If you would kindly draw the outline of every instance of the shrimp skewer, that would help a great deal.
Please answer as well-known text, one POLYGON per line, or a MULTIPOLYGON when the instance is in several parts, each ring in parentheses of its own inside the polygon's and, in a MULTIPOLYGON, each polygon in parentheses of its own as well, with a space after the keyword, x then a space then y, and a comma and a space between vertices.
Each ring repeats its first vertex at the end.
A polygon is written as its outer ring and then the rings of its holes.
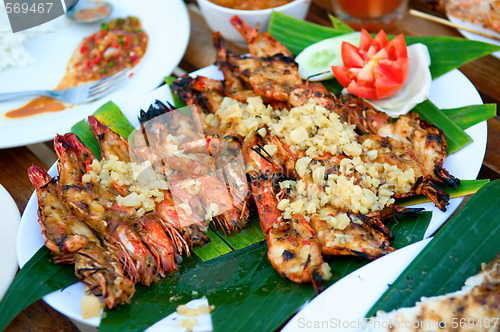
POLYGON ((296 214, 288 221, 283 219, 281 211, 277 209, 278 203, 273 187, 273 179, 282 172, 282 168, 278 164, 270 162, 265 156, 260 154, 258 142, 246 142, 245 154, 247 163, 251 163, 254 169, 248 173, 251 180, 251 187, 258 212, 262 230, 268 244, 268 258, 278 273, 294 282, 312 282, 318 292, 322 290, 322 281, 329 279, 331 275, 328 264, 323 261, 320 246, 314 232, 302 215, 296 214))
POLYGON ((428 177, 434 182, 445 182, 455 190, 460 181, 452 175, 442 166, 447 153, 447 142, 442 130, 426 122, 413 112, 400 116, 395 122, 386 114, 375 110, 361 99, 351 95, 343 96, 339 98, 321 88, 303 86, 299 85, 292 90, 287 101, 291 106, 302 106, 312 97, 318 104, 339 114, 343 120, 350 124, 355 124, 360 135, 369 134, 376 134, 386 137, 391 137, 405 144, 415 155, 422 164, 428 177))
POLYGON ((259 32, 259 25, 257 24, 253 29, 245 22, 235 15, 230 18, 231 23, 247 41, 249 50, 252 57, 263 57, 272 56, 277 54, 281 54, 288 57, 293 57, 292 53, 284 46, 273 37, 273 36, 266 32, 259 32))
POLYGON ((82 184, 82 178, 86 167, 94 158, 88 149, 83 149, 83 145, 73 133, 65 136, 56 135, 54 146, 59 159, 58 166, 61 191, 61 197, 73 213, 84 221, 105 240, 109 243, 109 249, 114 252, 121 262, 133 281, 138 281, 146 285, 156 280, 155 273, 156 265, 152 254, 142 241, 136 232, 122 219, 123 215, 106 207, 106 203, 110 199, 103 196, 110 193, 101 193, 100 189, 90 183, 82 184), (82 162, 81 158, 87 158, 87 162, 82 162))
MULTIPOLYGON (((222 228, 224 232, 231 233, 244 227, 247 223, 249 214, 245 204, 248 188, 244 172, 237 173, 237 155, 235 151, 239 151, 239 145, 229 139, 229 137, 221 138, 214 136, 205 136, 187 129, 190 125, 180 126, 176 121, 177 128, 170 128, 167 120, 153 124, 158 139, 155 138, 157 155, 154 164, 168 179, 173 200, 183 207, 190 208, 186 211, 177 211, 178 215, 182 216, 180 224, 184 227, 191 226, 198 227, 203 232, 208 226, 202 221, 214 219, 216 225, 222 228), (194 184, 196 188, 187 190, 186 186, 192 187, 194 184), (186 139, 190 137, 194 140, 186 139)), ((172 200, 160 205, 167 211, 159 214, 167 221, 171 221, 174 217, 170 208, 172 200)), ((197 239, 186 239, 186 241, 193 244, 200 240, 204 241, 204 237, 197 237, 197 239)), ((182 234, 190 235, 192 228, 182 234)))
POLYGON ((42 227, 42 233, 46 240, 46 246, 55 254, 55 263, 75 263, 75 274, 82 282, 88 286, 91 292, 97 295, 102 295, 108 308, 113 308, 121 304, 128 303, 135 291, 134 282, 125 276, 121 264, 116 256, 110 251, 105 249, 107 245, 106 241, 101 242, 90 228, 76 216, 72 215, 67 207, 60 199, 58 193, 59 189, 55 179, 51 178, 45 171, 36 165, 32 165, 28 171, 28 175, 37 192, 39 207, 39 222, 42 227))
POLYGON ((413 112, 401 116, 395 121, 384 113, 375 110, 367 104, 357 98, 351 96, 347 96, 339 99, 337 104, 334 109, 340 116, 349 123, 355 124, 361 134, 366 134, 370 133, 393 138, 403 143, 414 152, 416 156, 420 161, 429 177, 435 182, 445 182, 455 189, 460 182, 460 180, 449 174, 443 166, 444 160, 447 154, 447 142, 442 130, 428 123, 413 112))
MULTIPOLYGON (((379 219, 379 214, 371 212, 370 217, 357 213, 348 212, 347 215, 350 220, 346 227, 341 229, 332 226, 325 220, 324 216, 335 216, 341 213, 341 211, 330 206, 326 206, 316 213, 309 214, 310 224, 315 233, 320 245, 323 255, 354 255, 364 257, 372 260, 394 251, 390 242, 393 238, 391 233, 379 219)), ((287 175, 295 168, 295 163, 298 157, 283 143, 275 136, 270 137, 266 136, 265 140, 269 140, 270 143, 278 146, 278 151, 275 155, 280 164, 285 165, 287 175)), ((331 156, 327 159, 330 163, 334 160, 340 160, 344 157, 336 156, 331 156)), ((392 215, 385 213, 384 218, 390 217, 392 215)), ((307 183, 311 179, 303 178, 307 183)), ((298 152, 303 155, 303 150, 298 152)), ((291 198, 291 202, 295 201, 291 198)))
MULTIPOLYGON (((389 137, 384 137, 372 134, 368 134, 360 137, 360 142, 362 145, 365 141, 370 140, 371 149, 377 150, 377 157, 373 161, 395 165, 402 170, 406 170, 410 169, 414 172, 416 180, 410 191, 406 192, 396 192, 392 197, 399 198, 411 196, 417 194, 423 194, 430 198, 438 208, 444 211, 449 199, 449 194, 438 187, 426 173, 425 169, 412 150, 408 149, 403 143, 389 137)), ((362 160, 366 161, 367 156, 363 156, 362 160)))
MULTIPOLYGON (((222 36, 219 32, 215 32, 213 37, 213 41, 217 51, 216 58, 216 64, 220 69, 224 76, 224 80, 223 84, 224 90, 224 95, 228 96, 241 102, 246 102, 248 97, 254 97, 258 95, 253 90, 253 89, 246 87, 244 82, 235 74, 230 66, 228 55, 230 54, 225 46, 225 42, 222 36)), ((218 109, 215 109, 214 113, 218 109)))
POLYGON ((390 241, 392 238, 370 226, 370 223, 366 217, 348 214, 350 221, 348 225, 343 229, 337 229, 331 226, 318 214, 312 214, 310 223, 312 228, 316 233, 323 255, 353 255, 362 257, 371 260, 378 258, 395 250, 391 245, 390 241))
POLYGON ((70 213, 66 206, 59 199, 56 179, 51 178, 43 169, 36 165, 32 165, 28 170, 28 175, 31 182, 36 189, 37 196, 39 203, 38 216, 38 220, 42 229, 42 234, 46 240, 45 244, 53 253, 56 262, 67 263, 73 263, 75 259, 75 253, 86 246, 90 240, 99 243, 100 241, 91 229, 82 221, 70 213))
POLYGON ((286 102, 289 98, 291 92, 296 85, 303 84, 298 72, 298 66, 293 59, 282 54, 277 54, 266 58, 239 57, 232 55, 228 55, 228 60, 229 64, 238 75, 246 82, 251 85, 253 89, 258 95, 262 96, 265 101, 271 101, 286 102))
MULTIPOLYGON (((163 221, 164 228, 169 228, 174 235, 175 243, 182 249, 189 251, 188 244, 204 245, 209 238, 195 231, 195 227, 201 230, 208 227, 202 222, 206 212, 204 208, 214 202, 222 213, 214 218, 224 230, 230 232, 242 227, 246 224, 248 213, 241 207, 235 205, 225 184, 213 174, 208 172, 215 166, 213 158, 218 157, 222 158, 221 154, 223 149, 224 141, 216 138, 210 138, 186 143, 179 146, 187 153, 194 153, 198 156, 210 162, 200 163, 194 159, 159 155, 165 166, 175 170, 169 179, 170 189, 181 205, 189 206, 194 215, 190 215, 181 208, 172 210, 172 198, 170 194, 162 203, 157 204, 156 210, 163 221), (193 177, 200 183, 199 193, 194 195, 186 191, 182 186, 183 181, 193 177), (181 230, 185 227, 187 228, 182 235, 196 235, 195 239, 183 238, 177 229, 181 230), (176 218, 181 218, 175 222, 171 222, 176 218), (198 167, 192 167, 195 162, 198 167), (186 166, 186 162, 191 163, 186 166)), ((108 157, 114 154, 114 149, 125 152, 128 148, 128 143, 107 127, 101 124, 94 117, 89 117, 90 126, 101 146, 103 156, 108 157)), ((157 140, 157 151, 162 151, 162 144, 166 144, 161 136, 157 140)), ((124 156, 125 161, 129 160, 128 156, 124 156)), ((160 127, 160 134, 164 130, 160 127)), ((163 171, 168 174, 172 171, 163 171)), ((158 123, 157 127, 162 126, 158 123)))
POLYGON ((325 107, 334 111, 347 123, 356 125, 357 131, 361 133, 358 140, 361 143, 370 138, 375 142, 374 149, 380 153, 377 161, 389 163, 403 169, 413 168, 418 176, 414 187, 406 193, 399 193, 393 196, 396 198, 422 194, 428 196, 438 208, 444 211, 449 200, 449 195, 435 184, 444 181, 455 188, 460 181, 449 174, 442 166, 443 161, 446 155, 446 139, 440 130, 420 119, 416 113, 410 113, 406 116, 402 116, 395 122, 385 114, 369 108, 359 99, 351 96, 336 99, 330 94, 310 89, 298 88, 293 93, 294 105, 298 106, 308 98, 312 98, 325 107), (307 97, 302 97, 302 93, 307 97))
MULTIPOLYGON (((157 273, 163 276, 165 270, 170 273, 178 269, 175 260, 178 250, 163 228, 158 216, 154 211, 147 213, 143 216, 138 218, 122 207, 117 208, 127 214, 125 220, 129 219, 131 224, 135 229, 141 238, 147 245, 155 258, 157 269, 157 273)), ((98 141, 101 149, 101 153, 104 159, 110 158, 113 154, 118 157, 120 161, 130 162, 129 146, 127 141, 108 127, 103 125, 94 116, 89 116, 89 122, 91 130, 98 141)), ((126 187, 114 183, 116 189, 122 194, 128 195, 130 193, 126 187)), ((175 235, 176 243, 180 242, 183 244, 181 235, 173 229, 169 234, 175 235)), ((101 188, 101 191, 106 190, 101 188)))

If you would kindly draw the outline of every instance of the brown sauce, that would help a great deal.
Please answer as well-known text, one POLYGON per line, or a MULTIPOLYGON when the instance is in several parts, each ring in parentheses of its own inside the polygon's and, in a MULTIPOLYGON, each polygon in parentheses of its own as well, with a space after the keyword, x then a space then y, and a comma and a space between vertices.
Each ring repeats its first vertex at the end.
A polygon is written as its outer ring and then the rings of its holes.
MULTIPOLYGON (((101 25, 101 29, 90 36, 85 37, 74 52, 67 66, 65 74, 57 86, 57 90, 69 88, 82 84, 98 80, 112 75, 127 67, 133 67, 141 60, 146 51, 148 42, 148 36, 142 29, 141 22, 136 17, 128 17, 124 19, 114 19, 101 25)), ((17 109, 8 112, 4 115, 9 118, 19 118, 47 112, 58 112, 70 107, 64 103, 49 97, 40 97, 17 109)))
POLYGON ((220 6, 228 8, 244 10, 259 10, 264 9, 273 8, 287 4, 294 0, 209 0, 212 2, 220 6))
POLYGON ((9 118, 17 118, 24 117, 46 112, 54 112, 61 111, 66 109, 66 105, 50 97, 43 96, 36 98, 20 108, 8 112, 4 115, 9 118))

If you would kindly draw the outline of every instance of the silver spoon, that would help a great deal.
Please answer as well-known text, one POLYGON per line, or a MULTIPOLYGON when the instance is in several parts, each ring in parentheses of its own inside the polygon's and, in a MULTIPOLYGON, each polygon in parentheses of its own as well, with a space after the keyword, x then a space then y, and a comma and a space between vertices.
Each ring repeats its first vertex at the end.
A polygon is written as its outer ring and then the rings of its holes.
POLYGON ((100 21, 104 19, 109 16, 113 8, 111 4, 105 1, 84 0, 80 0, 78 3, 67 11, 66 15, 73 20, 77 22, 84 23, 92 23, 100 21))

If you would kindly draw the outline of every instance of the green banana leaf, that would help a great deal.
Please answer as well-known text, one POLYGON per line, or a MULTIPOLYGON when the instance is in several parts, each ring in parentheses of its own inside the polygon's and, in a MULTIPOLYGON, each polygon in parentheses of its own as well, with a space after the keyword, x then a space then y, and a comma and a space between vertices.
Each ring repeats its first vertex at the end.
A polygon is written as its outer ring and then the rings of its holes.
POLYGON ((356 31, 352 28, 347 24, 335 17, 334 15, 330 14, 328 15, 333 28, 338 32, 350 33, 351 32, 356 31))
MULTIPOLYGON (((138 287, 131 304, 106 312, 99 328, 100 332, 111 331, 134 331, 146 329, 151 323, 159 320, 175 310, 177 306, 195 298, 192 294, 193 289, 198 294, 205 295, 211 305, 216 306, 211 315, 214 331, 239 331, 260 330, 269 331, 278 329, 288 319, 307 301, 315 297, 314 288, 309 284, 300 284, 292 283, 282 277, 276 272, 267 259, 267 245, 265 241, 205 262, 201 262, 193 258, 184 261, 178 274, 168 276, 156 284, 149 287, 138 287)), ((398 240, 394 243, 399 248, 422 239, 431 217, 431 212, 424 212, 417 218, 401 217, 388 223, 388 227, 398 240)), ((325 286, 329 286, 339 279, 369 262, 368 260, 352 257, 336 257, 329 260, 333 277, 325 286)))
POLYGON ((37 252, 23 267, 17 274, 5 294, 0 303, 0 330, 3 331, 11 321, 25 308, 49 293, 62 289, 76 282, 77 279, 72 265, 54 264, 49 250, 43 245, 37 252))
POLYGON ((456 123, 452 121, 446 113, 440 111, 433 103, 426 99, 425 101, 415 106, 412 110, 420 115, 421 118, 435 125, 444 132, 447 142, 447 153, 450 155, 456 152, 471 142, 472 142, 472 138, 461 128, 456 123))
POLYGON ((442 109, 441 111, 446 115, 462 129, 466 129, 476 124, 489 119, 495 117, 497 113, 497 104, 480 104, 478 105, 472 105, 464 107, 451 109, 442 109))
POLYGON ((369 311, 366 317, 372 317, 379 309, 387 312, 402 307, 411 307, 423 297, 427 297, 445 294, 459 290, 469 276, 476 274, 480 269, 480 264, 490 262, 500 250, 500 242, 497 237, 500 232, 499 214, 500 200, 500 180, 494 180, 487 184, 474 195, 455 216, 448 221, 431 241, 404 271, 369 311))

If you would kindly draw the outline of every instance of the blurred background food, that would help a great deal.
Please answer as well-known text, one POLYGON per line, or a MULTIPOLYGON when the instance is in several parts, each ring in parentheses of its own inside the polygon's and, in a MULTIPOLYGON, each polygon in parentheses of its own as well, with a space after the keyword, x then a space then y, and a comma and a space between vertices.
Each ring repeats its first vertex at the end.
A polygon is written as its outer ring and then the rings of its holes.
POLYGON ((485 28, 500 32, 500 0, 445 0, 445 9, 448 15, 471 23, 480 24, 485 28))
POLYGON ((305 18, 312 0, 254 0, 250 1, 232 0, 197 0, 198 5, 203 16, 207 24, 213 32, 220 31, 224 38, 238 45, 245 45, 246 41, 230 22, 230 16, 237 15, 253 28, 258 22, 261 31, 267 31, 270 17, 273 11, 281 12, 301 19, 305 18), (233 9, 235 8, 247 8, 245 9, 233 9), (257 9, 265 7, 267 9, 257 9))

